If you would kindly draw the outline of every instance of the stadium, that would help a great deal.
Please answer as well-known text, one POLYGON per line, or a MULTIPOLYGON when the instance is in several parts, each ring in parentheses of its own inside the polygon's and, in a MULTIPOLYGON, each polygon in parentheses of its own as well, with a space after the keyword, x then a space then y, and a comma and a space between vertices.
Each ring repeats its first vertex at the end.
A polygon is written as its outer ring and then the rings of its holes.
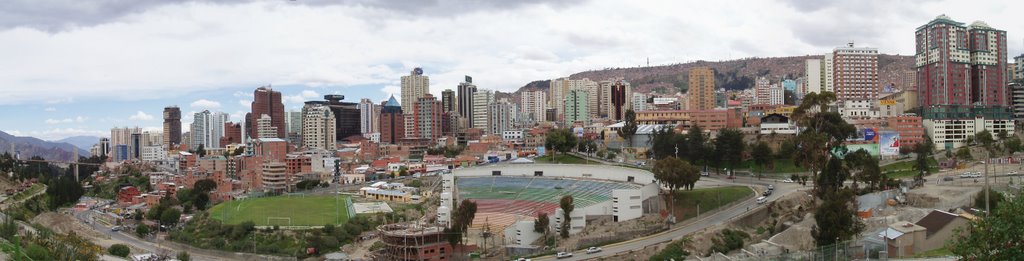
POLYGON ((275 226, 293 228, 318 227, 327 224, 343 224, 356 213, 352 208, 353 204, 350 197, 342 195, 317 195, 288 194, 279 196, 244 198, 221 203, 210 209, 211 217, 227 224, 236 224, 252 220, 257 226, 275 226))
POLYGON ((504 230, 506 241, 513 245, 527 244, 541 235, 533 232, 533 221, 538 214, 549 215, 553 231, 558 231, 561 220, 559 201, 564 195, 571 195, 574 200, 574 210, 570 212, 570 233, 582 231, 588 219, 600 216, 611 216, 614 221, 624 221, 637 218, 646 213, 651 213, 654 205, 647 201, 657 195, 659 190, 652 173, 645 170, 604 165, 520 164, 500 164, 480 167, 457 169, 450 174, 443 176, 441 202, 438 212, 438 220, 445 223, 455 207, 453 203, 468 200, 477 203, 477 211, 470 228, 479 229, 487 227, 494 231, 504 230))

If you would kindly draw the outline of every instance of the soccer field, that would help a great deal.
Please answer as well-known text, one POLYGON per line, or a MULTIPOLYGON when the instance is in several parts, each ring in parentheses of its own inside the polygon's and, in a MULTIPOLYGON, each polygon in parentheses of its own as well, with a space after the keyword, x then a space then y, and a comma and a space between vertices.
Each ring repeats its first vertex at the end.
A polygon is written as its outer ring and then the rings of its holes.
POLYGON ((273 197, 256 198, 230 201, 215 205, 210 211, 211 217, 227 224, 238 224, 242 222, 252 220, 257 226, 318 226, 328 224, 342 224, 348 220, 348 214, 347 197, 343 196, 277 196, 273 197))

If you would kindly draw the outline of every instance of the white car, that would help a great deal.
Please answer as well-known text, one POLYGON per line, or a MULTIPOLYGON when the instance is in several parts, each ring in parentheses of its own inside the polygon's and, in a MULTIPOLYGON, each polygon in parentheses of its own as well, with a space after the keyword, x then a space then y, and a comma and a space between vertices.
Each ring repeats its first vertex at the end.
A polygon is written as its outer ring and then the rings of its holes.
POLYGON ((586 248, 586 253, 589 254, 598 253, 596 252, 600 252, 603 250, 599 247, 591 247, 587 249, 586 248))
POLYGON ((763 204, 767 202, 767 197, 763 196, 756 198, 757 205, 758 204, 763 204))
POLYGON ((790 179, 786 178, 788 179, 786 179, 781 182, 786 183, 794 183, 794 181, 790 179))
POLYGON ((573 256, 574 255, 570 252, 559 252, 556 254, 556 258, 560 258, 558 259, 564 258, 568 258, 573 256))

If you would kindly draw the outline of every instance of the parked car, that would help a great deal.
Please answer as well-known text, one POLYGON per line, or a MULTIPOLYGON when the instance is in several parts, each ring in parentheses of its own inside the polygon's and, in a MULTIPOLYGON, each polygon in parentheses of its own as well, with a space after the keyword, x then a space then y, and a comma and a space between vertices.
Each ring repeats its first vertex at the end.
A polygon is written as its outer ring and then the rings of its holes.
POLYGON ((763 196, 759 197, 758 197, 756 202, 758 203, 756 204, 763 204, 767 202, 767 197, 763 196))
POLYGON ((784 183, 793 183, 795 182, 791 179, 788 178, 782 181, 784 183))
POLYGON ((559 252, 556 254, 556 258, 560 258, 558 259, 564 258, 568 258, 573 256, 574 255, 570 252, 559 252))
POLYGON ((587 255, 588 254, 591 254, 599 252, 600 252, 603 250, 599 247, 591 247, 586 250, 587 255))
POLYGON ((768 185, 767 189, 770 190, 768 191, 774 190, 774 186, 772 185, 768 185))
POLYGON ((709 172, 701 172, 702 173, 699 175, 704 176, 706 177, 710 175, 709 172))
POLYGON ((121 229, 121 227, 119 226, 115 226, 111 228, 111 231, 116 232, 120 231, 121 229))
POLYGON ((763 192, 762 196, 767 197, 771 195, 772 194, 772 190, 767 190, 763 192))

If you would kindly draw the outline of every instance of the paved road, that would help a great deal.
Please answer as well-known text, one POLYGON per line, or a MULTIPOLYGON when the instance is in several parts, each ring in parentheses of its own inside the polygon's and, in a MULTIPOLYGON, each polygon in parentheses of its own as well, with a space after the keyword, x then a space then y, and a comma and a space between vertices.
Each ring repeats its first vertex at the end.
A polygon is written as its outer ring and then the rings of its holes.
MULTIPOLYGON (((673 241, 696 232, 724 223, 749 211, 763 206, 756 203, 755 198, 749 198, 727 209, 721 210, 710 215, 703 215, 697 220, 690 223, 676 226, 667 231, 653 235, 628 241, 602 246, 603 251, 592 254, 586 254, 583 250, 572 252, 575 256, 558 260, 584 260, 608 257, 637 250, 641 250, 648 246, 655 245, 660 243, 673 241)), ((772 179, 763 179, 759 180, 755 178, 743 177, 733 180, 722 179, 712 176, 701 179, 714 180, 725 184, 748 185, 762 192, 767 185, 774 185, 776 191, 768 198, 771 202, 785 195, 799 190, 803 186, 793 183, 785 183, 772 179)), ((533 260, 554 260, 555 256, 542 256, 533 260)))
MULTIPOLYGON (((141 249, 149 253, 155 253, 166 254, 172 256, 176 255, 180 250, 165 246, 158 245, 154 243, 137 238, 137 237, 120 232, 112 231, 111 227, 104 226, 93 220, 92 216, 95 212, 91 211, 82 211, 74 213, 76 220, 83 223, 87 226, 107 236, 110 240, 129 245, 136 248, 141 249)), ((208 261, 228 260, 219 257, 203 255, 203 253, 189 252, 192 260, 208 261)), ((143 253, 134 253, 138 255, 143 253)))

